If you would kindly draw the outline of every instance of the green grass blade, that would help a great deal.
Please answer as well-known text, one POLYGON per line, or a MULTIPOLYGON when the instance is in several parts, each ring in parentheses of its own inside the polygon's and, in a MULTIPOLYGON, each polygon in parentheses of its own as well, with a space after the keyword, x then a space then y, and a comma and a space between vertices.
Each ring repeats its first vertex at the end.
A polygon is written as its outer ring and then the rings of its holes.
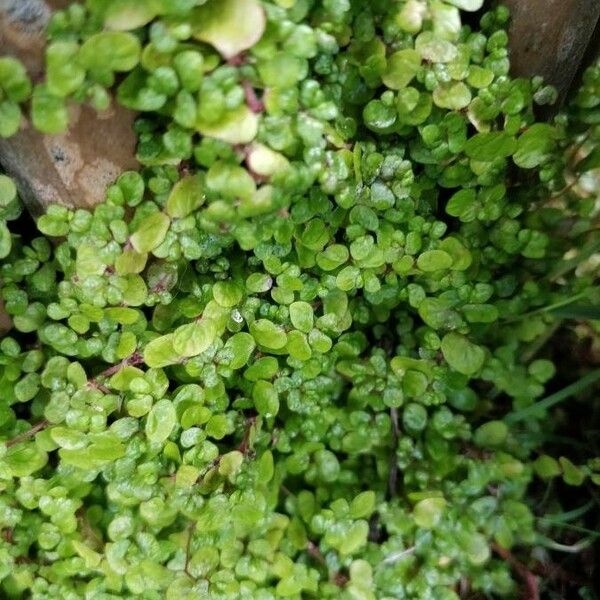
POLYGON ((589 387, 600 380, 600 369, 595 369, 577 381, 531 405, 510 413, 506 415, 505 420, 510 423, 522 420, 539 411, 546 410, 575 395, 589 387))

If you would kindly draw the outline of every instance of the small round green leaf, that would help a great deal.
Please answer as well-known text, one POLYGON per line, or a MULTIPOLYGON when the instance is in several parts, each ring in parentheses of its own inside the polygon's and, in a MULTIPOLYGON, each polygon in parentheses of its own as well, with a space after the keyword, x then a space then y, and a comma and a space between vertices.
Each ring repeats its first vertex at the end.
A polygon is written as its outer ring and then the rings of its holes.
POLYGON ((176 424, 176 413, 174 405, 170 400, 162 399, 155 404, 146 418, 145 432, 149 441, 153 443, 162 443, 168 438, 176 424))
POLYGON ((144 219, 140 224, 137 229, 132 235, 130 239, 132 245, 138 254, 146 254, 152 251, 162 243, 166 235, 170 225, 170 220, 168 216, 161 212, 155 212, 144 219))
POLYGON ((205 203, 205 198, 203 180, 199 175, 192 175, 184 178, 175 185, 167 200, 166 207, 167 214, 172 218, 184 218, 196 210, 205 203))
POLYGON ((210 319, 203 318, 192 323, 183 325, 176 329, 173 335, 173 348, 181 357, 192 357, 202 353, 209 348, 217 336, 217 330, 214 321, 210 319))
POLYGON ((452 332, 445 335, 442 340, 441 347, 444 357, 450 366, 455 370, 465 375, 473 375, 481 369, 485 360, 485 353, 483 349, 469 341, 465 336, 452 332))
POLYGON ((446 500, 442 497, 432 497, 421 500, 417 503, 413 510, 413 517, 417 526, 427 529, 432 529, 439 523, 443 515, 444 510, 447 504, 446 500))
POLYGON ((275 350, 281 349, 287 344, 287 335, 282 327, 266 319, 259 319, 250 324, 250 332, 258 345, 275 350))
POLYGON ((387 68, 382 77, 383 83, 390 89, 398 90, 407 86, 420 69, 421 63, 421 56, 416 50, 408 48, 396 52, 387 58, 387 68))
POLYGON ((211 0, 196 10, 192 18, 194 37, 215 47, 223 57, 230 58, 239 54, 255 45, 261 38, 266 26, 266 16, 263 6, 256 0, 211 0))
POLYGON ((476 160, 490 162, 496 159, 508 157, 516 152, 518 144, 516 139, 504 132, 499 131, 479 133, 468 139, 465 145, 464 150, 467 156, 476 160))
POLYGON ((130 71, 138 64, 141 54, 141 45, 138 37, 130 33, 117 31, 105 31, 93 35, 85 41, 80 50, 79 59, 81 63, 86 69, 93 70, 124 72, 130 71))
POLYGON ((450 268, 452 266, 453 260, 449 254, 442 250, 428 250, 419 256, 417 260, 417 265, 419 269, 426 272, 430 272, 442 270, 450 268))

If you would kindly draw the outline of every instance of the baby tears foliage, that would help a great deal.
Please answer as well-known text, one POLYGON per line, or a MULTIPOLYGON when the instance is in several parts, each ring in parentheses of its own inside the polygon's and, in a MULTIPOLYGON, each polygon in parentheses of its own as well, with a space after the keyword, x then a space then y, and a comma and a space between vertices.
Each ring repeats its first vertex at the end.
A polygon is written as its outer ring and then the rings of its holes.
POLYGON ((461 25, 461 11, 478 11, 483 0, 322 0, 88 0, 56 14, 49 25, 45 80, 32 87, 24 68, 13 58, 0 58, 0 136, 13 136, 27 117, 46 134, 65 131, 72 101, 107 109, 113 100, 136 111, 140 172, 126 172, 109 188, 105 202, 91 211, 53 206, 38 220, 39 238, 5 224, 21 214, 14 183, 0 175, 0 294, 14 329, 0 343, 0 581, 2 597, 44 599, 252 599, 299 598, 457 600, 461 583, 490 597, 517 598, 518 574, 493 548, 536 547, 541 535, 526 494, 531 479, 562 477, 571 485, 600 480, 598 459, 582 465, 542 453, 549 406, 535 404, 556 372, 553 362, 535 356, 566 306, 588 307, 597 300, 594 270, 581 267, 598 247, 593 176, 600 164, 600 69, 591 68, 568 112, 549 123, 535 121, 536 106, 553 102, 554 92, 540 80, 511 79, 507 54, 507 12, 502 6, 484 14, 479 27, 461 25))

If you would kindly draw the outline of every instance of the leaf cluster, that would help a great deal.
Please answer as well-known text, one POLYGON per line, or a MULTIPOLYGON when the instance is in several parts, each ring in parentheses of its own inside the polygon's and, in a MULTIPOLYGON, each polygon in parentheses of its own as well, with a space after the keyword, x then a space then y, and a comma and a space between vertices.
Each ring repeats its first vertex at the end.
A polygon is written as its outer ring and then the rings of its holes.
POLYGON ((43 132, 56 133, 68 127, 68 103, 87 101, 101 111, 115 101, 141 113, 136 125, 141 172, 124 172, 108 190, 105 202, 91 210, 53 206, 36 222, 40 237, 22 235, 3 224, 21 211, 13 182, 0 175, 0 296, 15 328, 0 344, 0 587, 8 598, 297 599, 303 598, 457 600, 460 582, 489 597, 516 597, 519 580, 493 548, 535 547, 541 540, 527 491, 533 478, 563 477, 571 485, 599 481, 597 458, 579 467, 565 457, 537 456, 552 425, 548 403, 541 400, 556 368, 535 352, 573 303, 588 309, 599 300, 592 256, 598 246, 594 178, 598 175, 600 68, 591 68, 569 110, 550 123, 536 122, 535 106, 552 100, 553 92, 540 81, 510 78, 504 7, 485 13, 475 31, 461 22, 461 11, 478 11, 482 0, 371 2, 288 0, 88 0, 57 13, 49 26, 46 79, 32 88, 18 62, 0 58, 0 135, 12 135, 22 122, 22 104, 31 97, 31 121, 43 132))

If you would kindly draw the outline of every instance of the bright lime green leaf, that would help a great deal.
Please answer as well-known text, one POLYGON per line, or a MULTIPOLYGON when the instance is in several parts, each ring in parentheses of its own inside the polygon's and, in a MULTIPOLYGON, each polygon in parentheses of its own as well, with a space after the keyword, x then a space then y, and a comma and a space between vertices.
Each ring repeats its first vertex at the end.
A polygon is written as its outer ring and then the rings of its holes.
POLYGON ((150 252, 160 245, 164 240, 170 225, 170 220, 168 216, 161 212, 155 212, 144 219, 140 224, 135 232, 131 236, 130 241, 135 250, 140 254, 146 254, 150 252))
POLYGON ((487 562, 491 554, 490 545, 486 537, 479 533, 474 533, 460 532, 458 539, 459 543, 463 549, 469 561, 474 565, 482 565, 487 562))
POLYGON ((123 304, 130 306, 141 306, 146 300, 148 293, 148 289, 144 280, 140 275, 134 274, 129 274, 126 278, 126 284, 123 290, 123 304))
POLYGON ((144 361, 149 367, 156 368, 160 368, 177 363, 181 357, 179 353, 175 351, 173 344, 174 342, 174 334, 169 334, 155 339, 147 344, 144 350, 144 361))
POLYGON ((149 441, 153 443, 162 443, 168 438, 176 424, 177 419, 174 405, 170 400, 162 399, 157 402, 153 407, 147 417, 145 427, 145 432, 149 441))
POLYGON ((350 505, 350 516, 354 519, 369 518, 376 508, 376 496, 374 491, 366 491, 357 495, 352 501, 350 505))
POLYGON ((67 380, 78 388, 80 388, 87 384, 88 380, 87 375, 83 366, 78 362, 74 362, 69 365, 67 372, 67 380))
POLYGON ((317 255, 316 260, 317 265, 324 271, 332 271, 338 268, 348 261, 349 257, 349 251, 346 246, 339 244, 331 244, 325 248, 322 252, 317 255))
POLYGON ((249 198, 243 198, 238 208, 238 213, 240 217, 245 218, 256 216, 270 212, 273 207, 273 187, 269 185, 263 185, 249 198))
POLYGON ((212 320, 215 324, 216 329, 219 335, 223 333, 231 316, 231 310, 220 306, 216 301, 212 300, 206 305, 202 314, 202 318, 212 320))
POLYGON ((441 38, 454 41, 458 38, 462 26, 459 9, 437 0, 430 4, 431 15, 433 22, 433 30, 435 34, 441 38))
POLYGON ((423 59, 431 62, 442 63, 446 63, 450 62, 456 58, 458 53, 456 46, 449 41, 437 36, 432 31, 425 31, 417 36, 415 44, 415 49, 423 59))
POLYGON ((21 125, 22 115, 19 105, 15 102, 7 100, 4 101, 0 101, 0 137, 7 138, 12 136, 17 133, 21 125))
POLYGON ((86 568, 93 569, 97 567, 100 563, 102 559, 102 555, 95 551, 87 545, 77 540, 73 540, 72 543, 73 547, 78 555, 84 559, 86 568))
POLYGON ((184 178, 175 185, 167 200, 166 207, 166 212, 170 217, 175 219, 184 218, 204 204, 205 200, 204 186, 202 178, 198 175, 192 175, 184 178))
POLYGON ((144 269, 147 263, 148 255, 146 254, 140 254, 132 250, 125 250, 122 254, 118 256, 115 262, 115 270, 120 275, 125 275, 141 273, 144 269))
POLYGON ((264 177, 270 177, 289 168, 289 162, 283 154, 276 152, 265 145, 255 142, 250 147, 247 154, 247 163, 252 172, 264 177))
POLYGON ((218 281, 213 287, 213 296, 216 302, 222 307, 227 308, 231 308, 239 304, 243 297, 243 290, 238 284, 233 281, 218 281))
POLYGON ((382 77, 383 83, 390 89, 398 90, 407 86, 420 69, 421 63, 421 55, 415 50, 410 48, 397 51, 387 58, 387 70, 382 77))
POLYGON ((18 330, 25 333, 30 333, 39 329, 43 324, 46 319, 46 310, 43 304, 39 303, 32 303, 27 306, 26 310, 22 313, 14 316, 13 321, 16 328, 18 330))
POLYGON ((517 141, 517 149, 513 156, 514 163, 521 167, 529 169, 537 167, 545 161, 556 148, 556 129, 549 124, 541 123, 537 123, 528 128, 525 132, 520 135, 517 141))
POLYGON ((218 440, 224 438, 230 431, 230 427, 226 415, 219 414, 211 417, 206 425, 206 431, 207 435, 218 440))
POLYGON ((131 325, 135 323, 140 317, 140 313, 136 310, 132 308, 124 307, 110 307, 105 310, 105 316, 110 319, 124 325, 131 325))
POLYGON ((309 360, 312 356, 312 350, 307 338, 307 334, 295 330, 288 333, 288 340, 286 350, 292 358, 302 361, 309 360))
POLYGON ((33 442, 22 443, 17 444, 8 449, 5 455, 0 459, 0 463, 4 463, 11 477, 27 477, 40 470, 47 464, 48 458, 47 453, 43 451, 33 442))
POLYGON ((0 174, 0 209, 8 206, 14 201, 17 196, 17 189, 15 184, 13 180, 9 177, 5 175, 0 174))
POLYGON ((447 269, 451 267, 453 263, 452 257, 449 254, 442 250, 429 250, 418 256, 417 265, 422 271, 429 272, 447 269))
POLYGON ((416 524, 421 528, 430 529, 434 528, 441 520, 447 503, 445 499, 441 497, 432 497, 430 498, 426 498, 417 503, 413 510, 413 516, 416 524))
POLYGON ((494 78, 494 74, 491 70, 481 67, 477 65, 471 65, 469 68, 469 73, 467 79, 467 83, 471 86, 477 88, 485 88, 489 86, 492 82, 494 78))
POLYGON ((126 31, 136 29, 147 24, 157 16, 160 5, 157 0, 116 0, 108 4, 104 17, 105 28, 117 31, 126 31))
POLYGON ((312 306, 308 302, 299 301, 293 303, 289 306, 290 318, 293 326, 299 330, 308 333, 312 329, 314 321, 314 314, 312 306))
POLYGON ((143 377, 144 373, 139 369, 130 365, 126 365, 119 370, 116 374, 112 376, 109 382, 110 387, 116 390, 123 391, 129 390, 133 380, 143 377))
POLYGON ((266 86, 273 88, 288 88, 295 85, 307 76, 308 66, 307 60, 284 53, 278 53, 264 61, 260 61, 257 66, 261 79, 266 86))
POLYGON ((224 349, 231 357, 228 363, 231 369, 239 369, 245 366, 248 362, 256 346, 254 339, 251 335, 245 332, 239 332, 227 340, 224 349))
POLYGON ((196 128, 202 135, 220 140, 232 144, 246 144, 252 142, 255 138, 258 131, 259 119, 257 114, 252 112, 245 104, 234 110, 228 111, 222 119, 215 123, 199 118, 196 123, 196 128))
POLYGON ((11 56, 2 56, 0 59, 0 89, 3 93, 0 98, 5 95, 8 100, 13 103, 20 103, 26 101, 31 94, 32 88, 31 82, 24 66, 20 61, 11 56))
POLYGON ((89 445, 82 449, 77 449, 61 448, 59 451, 60 458, 63 463, 76 467, 83 470, 90 470, 99 469, 109 464, 122 457, 125 453, 125 448, 118 438, 112 432, 105 432, 97 434, 90 434, 88 437, 89 445))
POLYGON ((88 444, 88 439, 85 433, 67 428, 62 426, 57 426, 50 429, 50 436, 52 439, 59 447, 71 450, 75 450, 85 448, 88 444))
POLYGON ((275 417, 279 411, 279 395, 272 383, 264 380, 259 380, 254 385, 252 393, 252 397, 254 401, 257 412, 264 417, 275 417))
POLYGON ((173 61, 173 65, 184 89, 189 92, 195 92, 200 89, 204 75, 204 55, 195 50, 184 50, 176 55, 173 61))
POLYGON ((85 244, 78 247, 77 251, 76 266, 76 272, 79 277, 84 278, 93 275, 103 275, 107 266, 103 261, 99 249, 90 245, 85 244))
POLYGON ((218 471, 220 475, 227 478, 231 481, 234 480, 242 465, 243 464, 244 456, 240 451, 232 451, 227 453, 220 458, 218 471))
POLYGON ((338 549, 341 555, 349 555, 353 554, 366 545, 369 530, 368 523, 363 520, 353 523, 343 537, 342 541, 338 549))
POLYGON ((251 293, 258 294, 263 293, 268 291, 272 288, 273 284, 273 279, 268 274, 260 273, 253 273, 249 275, 246 281, 246 287, 247 291, 251 293))
POLYGON ((517 140, 513 137, 504 132, 498 131, 493 132, 479 133, 468 139, 465 145, 464 150, 467 156, 476 160, 489 162, 501 158, 505 158, 515 153, 518 147, 517 140))
POLYGON ((36 373, 29 373, 15 385, 14 392, 16 399, 20 402, 27 402, 33 399, 37 394, 40 388, 40 376, 36 373))
POLYGON ((58 41, 49 45, 46 50, 46 84, 49 92, 54 95, 62 97, 66 97, 72 94, 78 90, 84 82, 86 73, 84 68, 79 64, 78 59, 79 46, 76 42, 58 41))
POLYGON ((439 107, 454 110, 460 110, 467 107, 471 101, 472 97, 470 90, 463 82, 455 82, 448 84, 440 85, 433 90, 433 102, 439 107))
POLYGON ((266 319, 259 319, 250 324, 250 332, 258 345, 274 350, 282 349, 287 344, 287 335, 282 327, 266 319))
POLYGON ((231 58, 252 47, 259 41, 263 34, 266 24, 266 16, 263 6, 256 0, 210 0, 207 4, 196 9, 192 18, 192 24, 195 38, 212 45, 226 58, 231 58))
POLYGON ((155 560, 147 559, 143 559, 135 562, 126 568, 126 572, 124 576, 125 582, 131 593, 138 596, 158 591, 167 588, 175 576, 170 570, 155 560))
POLYGON ((444 357, 448 363, 452 368, 460 373, 467 375, 473 375, 479 371, 483 365, 485 358, 485 352, 481 347, 472 343, 464 336, 460 334, 452 332, 445 335, 442 340, 441 347, 444 357))
POLYGON ((206 183, 208 188, 213 191, 218 193, 224 197, 234 199, 243 199, 250 198, 256 191, 256 184, 254 180, 248 172, 240 166, 219 161, 212 165, 207 174, 206 183))
POLYGON ((183 325, 176 329, 173 335, 173 348, 181 357, 191 357, 200 354, 209 348, 217 336, 216 323, 211 319, 203 318, 192 323, 183 325))
POLYGON ((141 45, 138 37, 130 33, 115 31, 111 32, 105 31, 91 36, 85 41, 80 50, 79 59, 82 65, 89 70, 99 69, 104 71, 127 72, 132 70, 139 62, 141 53, 141 45))
POLYGON ((34 126, 40 131, 47 134, 56 134, 65 132, 68 127, 69 118, 68 113, 67 106, 64 99, 58 96, 51 94, 47 87, 40 85, 35 88, 32 100, 32 110, 31 115, 34 126))
POLYGON ((12 239, 11 234, 5 222, 0 221, 0 259, 7 257, 10 252, 12 245, 12 239))

